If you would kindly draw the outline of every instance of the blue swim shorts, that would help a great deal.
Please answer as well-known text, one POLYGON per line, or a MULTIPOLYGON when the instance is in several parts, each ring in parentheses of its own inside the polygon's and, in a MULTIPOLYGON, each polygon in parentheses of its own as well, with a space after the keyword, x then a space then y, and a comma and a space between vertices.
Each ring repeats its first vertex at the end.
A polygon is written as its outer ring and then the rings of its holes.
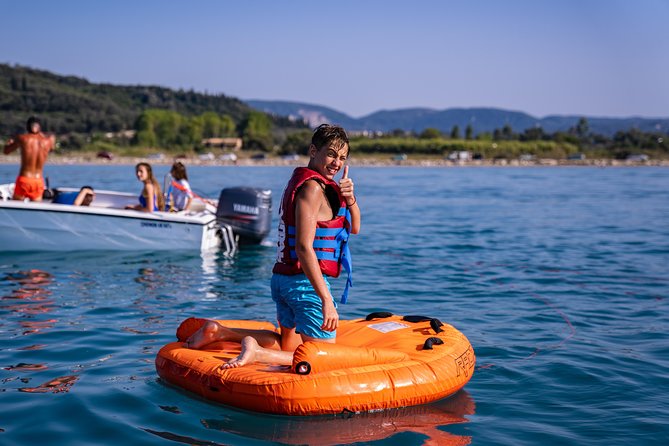
MULTIPOLYGON (((304 274, 300 274, 291 276, 278 274, 272 274, 271 285, 272 298, 276 304, 278 321, 281 326, 291 329, 295 328, 297 333, 318 339, 331 339, 336 337, 336 331, 329 332, 321 329, 323 323, 322 306, 321 300, 315 291, 309 280, 304 274)), ((329 291, 331 285, 324 276, 329 291)))

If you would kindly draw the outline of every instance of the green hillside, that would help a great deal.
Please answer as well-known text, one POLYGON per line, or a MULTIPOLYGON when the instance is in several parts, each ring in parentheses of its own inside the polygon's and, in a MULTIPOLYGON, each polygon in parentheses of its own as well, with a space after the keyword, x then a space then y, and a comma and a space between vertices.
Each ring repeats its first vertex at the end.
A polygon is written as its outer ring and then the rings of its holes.
MULTIPOLYGON (((0 136, 23 131, 27 116, 34 114, 40 117, 47 131, 61 135, 72 133, 89 134, 99 132, 114 132, 135 128, 137 119, 144 110, 159 109, 172 111, 188 117, 210 112, 229 116, 238 125, 254 110, 238 99, 222 95, 209 95, 192 91, 176 90, 155 86, 123 86, 91 83, 85 79, 72 76, 61 76, 46 71, 20 66, 0 64, 0 136)), ((293 127, 293 123, 284 118, 270 117, 274 125, 280 127, 293 127)))

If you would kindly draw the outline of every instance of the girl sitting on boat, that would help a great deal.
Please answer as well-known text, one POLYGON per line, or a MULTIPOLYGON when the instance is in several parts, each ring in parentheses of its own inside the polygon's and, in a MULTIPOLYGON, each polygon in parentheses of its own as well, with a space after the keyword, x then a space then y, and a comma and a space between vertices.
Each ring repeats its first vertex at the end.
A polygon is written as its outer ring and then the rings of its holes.
POLYGON ((190 206, 193 196, 189 183, 185 165, 180 162, 175 162, 172 166, 170 173, 173 179, 171 181, 167 193, 168 203, 169 205, 167 209, 169 211, 175 211, 188 210, 190 206))
POLYGON ((159 185, 153 174, 151 166, 147 163, 141 162, 137 164, 135 169, 138 180, 142 182, 144 186, 139 197, 139 204, 126 206, 126 209, 133 209, 145 212, 155 212, 164 209, 164 198, 159 185))

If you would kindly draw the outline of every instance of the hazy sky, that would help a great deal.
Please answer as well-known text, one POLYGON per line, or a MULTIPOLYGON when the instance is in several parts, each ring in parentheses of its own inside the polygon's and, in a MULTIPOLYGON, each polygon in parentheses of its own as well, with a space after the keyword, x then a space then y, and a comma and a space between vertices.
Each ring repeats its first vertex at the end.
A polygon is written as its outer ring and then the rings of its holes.
POLYGON ((669 117, 669 0, 528 0, 342 1, 238 0, 234 1, 118 0, 0 0, 0 62, 22 65, 85 78, 93 82, 154 85, 223 94, 244 99, 290 100, 327 106, 356 117, 384 109, 410 108, 493 107, 526 112, 540 118, 552 114, 621 117, 669 117))

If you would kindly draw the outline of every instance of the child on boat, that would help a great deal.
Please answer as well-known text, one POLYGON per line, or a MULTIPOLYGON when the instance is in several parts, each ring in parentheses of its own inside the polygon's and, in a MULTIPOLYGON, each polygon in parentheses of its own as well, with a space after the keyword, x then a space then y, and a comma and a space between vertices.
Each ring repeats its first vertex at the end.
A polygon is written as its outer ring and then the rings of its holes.
POLYGON ((193 196, 189 183, 185 165, 180 162, 175 162, 172 166, 170 173, 173 179, 171 181, 167 193, 168 204, 169 204, 167 211, 175 211, 188 210, 190 206, 193 196))
POLYGON ((154 212, 164 209, 164 198, 161 192, 160 185, 154 176, 150 164, 143 162, 137 164, 135 169, 138 180, 143 183, 143 188, 138 199, 140 204, 126 206, 126 209, 133 209, 145 212, 154 212))

